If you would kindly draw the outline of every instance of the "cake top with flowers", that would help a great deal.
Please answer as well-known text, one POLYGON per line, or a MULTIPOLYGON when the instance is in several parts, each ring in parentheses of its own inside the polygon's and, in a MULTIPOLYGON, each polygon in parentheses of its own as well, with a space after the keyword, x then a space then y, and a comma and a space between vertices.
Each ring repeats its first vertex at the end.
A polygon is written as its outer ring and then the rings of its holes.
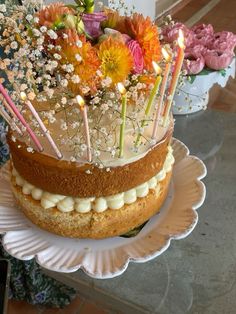
MULTIPOLYGON (((0 61, 0 69, 5 72, 5 77, 1 76, 1 82, 9 91, 8 93, 15 108, 11 118, 12 140, 26 143, 27 151, 33 153, 38 150, 48 155, 76 162, 87 161, 99 164, 119 165, 139 158, 160 141, 165 135, 172 124, 169 114, 165 120, 169 123, 161 123, 162 113, 159 108, 159 121, 154 123, 156 111, 156 98, 161 79, 160 74, 163 69, 163 60, 157 27, 149 18, 137 13, 128 12, 122 0, 118 4, 119 8, 101 6, 99 12, 94 12, 94 0, 76 0, 75 4, 67 5, 60 2, 45 6, 42 2, 25 1, 24 6, 16 6, 8 0, 6 5, 0 5, 0 43, 4 56, 0 61), (123 16, 118 9, 123 9, 123 16), (24 126, 19 125, 19 119, 24 126), (18 127, 22 132, 16 132, 18 127), (155 137, 153 132, 155 126, 155 137), (15 110, 19 112, 17 116, 15 110)), ((3 105, 7 101, 3 98, 3 105)))

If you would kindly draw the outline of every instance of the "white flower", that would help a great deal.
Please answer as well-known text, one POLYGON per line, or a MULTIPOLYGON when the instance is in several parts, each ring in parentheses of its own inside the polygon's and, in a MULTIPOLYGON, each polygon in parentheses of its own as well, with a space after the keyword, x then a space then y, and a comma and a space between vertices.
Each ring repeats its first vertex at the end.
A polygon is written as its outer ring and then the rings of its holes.
POLYGON ((39 46, 43 44, 44 42, 44 36, 43 36, 37 39, 37 45, 39 46))
POLYGON ((74 66, 71 64, 65 64, 62 66, 63 70, 64 70, 69 73, 73 72, 74 70, 74 66))
POLYGON ((47 31, 47 27, 45 26, 41 26, 40 29, 41 32, 43 33, 47 31))
POLYGON ((75 84, 79 83, 80 81, 80 77, 77 75, 73 75, 71 78, 72 82, 75 84))
POLYGON ((85 144, 81 144, 80 148, 81 148, 82 151, 85 151, 87 149, 87 145, 85 144))
POLYGON ((61 86, 63 87, 67 87, 68 83, 68 80, 66 79, 62 79, 60 82, 61 86))
POLYGON ((16 41, 13 41, 10 45, 11 48, 13 49, 17 49, 18 45, 16 41))
POLYGON ((6 5, 4 4, 0 4, 0 12, 6 12, 6 5))
POLYGON ((56 120, 56 118, 52 116, 50 118, 49 116, 49 121, 52 125, 56 120))
POLYGON ((63 33, 63 38, 66 39, 68 38, 68 35, 65 33, 63 33))
POLYGON ((27 89, 27 85, 25 84, 21 84, 20 89, 21 91, 25 91, 27 89))
POLYGON ((26 21, 27 20, 30 22, 33 18, 34 17, 30 14, 29 13, 26 17, 26 21))
POLYGON ((77 47, 81 48, 82 46, 82 41, 78 40, 76 43, 77 47))
POLYGON ((57 39, 58 37, 57 33, 55 32, 51 29, 47 31, 47 33, 51 39, 57 39))
POLYGON ((34 36, 38 37, 41 36, 41 32, 37 29, 33 29, 33 32, 34 36))
POLYGON ((75 58, 78 62, 81 62, 82 61, 82 57, 78 54, 77 55, 76 53, 75 58))
POLYGON ((34 22, 37 23, 39 22, 39 18, 38 17, 34 17, 34 22))
POLYGON ((53 55, 55 59, 60 60, 61 58, 62 57, 58 54, 56 53, 53 55))
POLYGON ((75 162, 76 160, 76 158, 72 156, 70 159, 71 162, 75 162))
POLYGON ((32 147, 27 147, 27 151, 31 153, 34 151, 32 147))
POLYGON ((65 121, 64 120, 61 124, 60 128, 63 130, 67 130, 67 125, 65 121))
POLYGON ((67 98, 66 97, 62 97, 61 102, 64 106, 67 102, 67 98))

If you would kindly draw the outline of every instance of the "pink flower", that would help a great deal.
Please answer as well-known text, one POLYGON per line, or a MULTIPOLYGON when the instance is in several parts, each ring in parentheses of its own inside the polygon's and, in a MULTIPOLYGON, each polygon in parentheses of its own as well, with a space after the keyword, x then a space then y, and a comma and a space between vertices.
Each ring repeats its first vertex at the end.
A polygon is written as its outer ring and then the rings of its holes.
POLYGON ((230 64, 231 63, 234 56, 233 52, 228 51, 222 52, 224 53, 214 50, 216 51, 211 50, 213 51, 209 51, 204 55, 206 66, 214 70, 218 70, 227 68, 230 64))
POLYGON ((219 32, 214 35, 214 41, 211 46, 210 48, 214 50, 214 49, 218 51, 224 52, 225 50, 233 52, 236 45, 236 35, 231 32, 225 31, 221 31, 223 32, 219 32))
POLYGON ((144 66, 144 60, 142 50, 138 42, 134 40, 129 40, 131 41, 128 41, 127 45, 130 50, 133 57, 134 65, 133 72, 138 74, 142 73, 144 66))
POLYGON ((177 23, 172 26, 168 26, 162 30, 162 34, 164 38, 164 41, 167 42, 171 43, 177 39, 179 35, 179 30, 182 30, 184 34, 185 44, 187 47, 192 45, 194 37, 194 33, 185 26, 185 25, 181 23, 177 23))
POLYGON ((207 52, 207 48, 204 46, 199 44, 195 44, 197 45, 194 45, 190 47, 186 48, 185 53, 187 54, 185 55, 192 54, 197 56, 201 55, 205 56, 203 55, 207 52))
POLYGON ((212 25, 211 24, 205 25, 206 24, 202 24, 194 26, 190 29, 197 35, 199 34, 204 35, 209 35, 207 36, 211 35, 211 37, 214 33, 214 30, 212 25))
POLYGON ((98 13, 87 14, 83 14, 82 16, 82 20, 85 26, 85 29, 88 34, 92 37, 95 38, 99 37, 102 33, 100 26, 100 23, 105 20, 107 19, 107 17, 104 13, 100 12, 96 12, 98 13))
POLYGON ((193 52, 187 52, 189 53, 185 53, 185 57, 183 65, 183 70, 184 68, 187 72, 187 74, 196 74, 200 73, 203 69, 205 65, 204 57, 200 54, 197 54, 193 52))

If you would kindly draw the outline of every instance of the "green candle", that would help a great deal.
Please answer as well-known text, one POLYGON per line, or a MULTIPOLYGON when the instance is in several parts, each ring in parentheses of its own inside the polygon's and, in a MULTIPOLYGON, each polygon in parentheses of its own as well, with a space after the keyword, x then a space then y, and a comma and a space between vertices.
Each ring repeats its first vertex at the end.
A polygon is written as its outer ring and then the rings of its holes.
MULTIPOLYGON (((150 94, 150 95, 145 111, 145 118, 142 122, 141 124, 141 128, 144 128, 142 127, 146 126, 147 119, 149 115, 155 98, 157 93, 158 93, 159 87, 162 80, 161 73, 162 71, 160 67, 153 61, 153 66, 157 76, 154 86, 150 94)), ((138 147, 140 144, 141 137, 141 133, 139 133, 135 142, 135 147, 138 147)))
POLYGON ((120 131, 119 148, 119 158, 121 158, 123 157, 124 149, 124 138, 126 122, 126 118, 127 100, 127 95, 126 90, 123 85, 122 83, 118 83, 118 85, 117 86, 122 96, 122 105, 121 116, 122 122, 120 127, 120 131))

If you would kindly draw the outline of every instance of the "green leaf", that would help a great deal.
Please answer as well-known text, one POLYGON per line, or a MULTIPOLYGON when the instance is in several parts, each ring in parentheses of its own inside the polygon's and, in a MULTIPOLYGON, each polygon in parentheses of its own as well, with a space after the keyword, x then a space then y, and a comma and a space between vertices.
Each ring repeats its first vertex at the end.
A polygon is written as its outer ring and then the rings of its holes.
POLYGON ((218 71, 224 78, 226 75, 226 70, 224 69, 222 69, 218 71))
POLYGON ((194 80, 195 82, 196 76, 197 75, 189 75, 188 74, 187 79, 190 84, 193 84, 194 80))
POLYGON ((200 73, 197 74, 200 75, 209 75, 207 74, 211 73, 216 71, 208 68, 204 68, 200 73))

